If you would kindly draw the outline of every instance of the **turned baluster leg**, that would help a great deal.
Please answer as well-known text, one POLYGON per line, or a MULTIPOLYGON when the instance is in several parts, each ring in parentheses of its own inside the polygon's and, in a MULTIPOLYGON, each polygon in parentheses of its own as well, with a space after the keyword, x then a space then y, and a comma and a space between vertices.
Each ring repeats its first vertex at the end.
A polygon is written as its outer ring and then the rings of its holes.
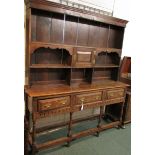
POLYGON ((36 129, 36 121, 33 116, 33 120, 31 121, 33 121, 33 125, 32 138, 32 155, 35 155, 36 151, 35 143, 36 129))
MULTIPOLYGON (((100 106, 100 112, 98 120, 98 126, 97 124, 98 130, 100 128, 101 124, 102 117, 103 113, 103 106, 100 106)), ((97 138, 99 135, 100 131, 97 132, 97 138)))
POLYGON ((120 126, 121 128, 125 128, 124 124, 123 123, 123 112, 125 104, 125 102, 123 102, 121 107, 120 120, 120 126))
POLYGON ((68 127, 68 135, 67 135, 70 139, 67 144, 68 148, 70 145, 71 138, 71 134, 72 122, 72 117, 73 113, 71 111, 70 114, 70 119, 68 127))
MULTIPOLYGON (((122 103, 122 106, 121 106, 121 113, 120 113, 120 126, 121 128, 125 129, 125 127, 123 123, 123 112, 125 107, 124 106, 125 106, 125 99, 124 102, 122 103)), ((126 94, 127 90, 125 90, 125 94, 126 94)), ((126 99, 126 98, 125 98, 126 99)))
POLYGON ((24 118, 24 155, 28 155, 28 126, 26 118, 24 118))
POLYGON ((28 139, 29 125, 29 117, 28 102, 28 98, 25 92, 24 93, 25 106, 25 110, 24 125, 24 155, 28 155, 28 139))
POLYGON ((121 128, 125 129, 125 124, 124 123, 125 119, 125 115, 123 114, 126 114, 127 109, 127 105, 124 103, 123 109, 122 118, 121 128))

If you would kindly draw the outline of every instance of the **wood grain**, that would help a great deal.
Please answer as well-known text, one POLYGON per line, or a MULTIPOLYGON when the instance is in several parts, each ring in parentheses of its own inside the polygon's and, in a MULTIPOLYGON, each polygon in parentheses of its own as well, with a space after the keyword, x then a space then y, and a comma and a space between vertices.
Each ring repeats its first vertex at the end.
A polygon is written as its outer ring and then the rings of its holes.
POLYGON ((72 140, 85 136, 96 134, 99 136, 99 132, 117 125, 122 125, 122 117, 127 84, 117 81, 123 42, 124 28, 127 23, 127 21, 120 19, 68 6, 44 0, 25 0, 26 8, 26 75, 29 83, 24 87, 25 103, 25 117, 27 124, 25 128, 25 152, 27 152, 29 143, 33 155, 37 154, 37 151, 65 143, 70 144, 72 140), (63 126, 67 126, 67 134, 58 139, 38 144, 36 139, 37 133, 41 133, 51 129, 57 128, 63 126), (36 124, 40 119, 63 114, 69 114, 69 121, 58 124, 37 129, 36 124), (96 127, 73 134, 73 124, 93 119, 97 119, 96 127), (73 119, 74 113, 84 111, 87 109, 93 109, 96 108, 100 108, 99 114, 91 116, 89 118, 73 119), (117 110, 118 114, 117 119, 113 119, 112 122, 106 125, 101 123, 102 118, 109 117, 115 115, 117 110), (105 106, 105 112, 103 115, 103 109, 105 106))

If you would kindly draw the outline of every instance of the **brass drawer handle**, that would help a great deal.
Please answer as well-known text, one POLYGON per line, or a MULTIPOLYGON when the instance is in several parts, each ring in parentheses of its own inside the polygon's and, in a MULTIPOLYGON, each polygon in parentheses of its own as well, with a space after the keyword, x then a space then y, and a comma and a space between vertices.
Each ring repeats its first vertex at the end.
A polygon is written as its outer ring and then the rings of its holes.
POLYGON ((65 105, 67 102, 67 100, 62 100, 61 102, 57 102, 63 105, 65 105))
POLYGON ((52 106, 50 105, 44 105, 44 108, 50 108, 52 106))
POLYGON ((96 99, 99 100, 100 98, 100 96, 96 96, 96 99))
POLYGON ((122 96, 123 94, 123 92, 120 92, 119 95, 122 96))
POLYGON ((114 93, 111 93, 110 96, 113 97, 114 95, 114 93))
POLYGON ((81 98, 80 100, 83 105, 84 99, 85 98, 81 98))

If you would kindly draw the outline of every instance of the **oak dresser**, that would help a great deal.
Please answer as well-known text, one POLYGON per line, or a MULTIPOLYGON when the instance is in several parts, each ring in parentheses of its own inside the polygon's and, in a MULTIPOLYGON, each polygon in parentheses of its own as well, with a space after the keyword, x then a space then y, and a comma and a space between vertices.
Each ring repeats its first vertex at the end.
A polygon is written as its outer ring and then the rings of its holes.
POLYGON ((118 81, 118 76, 120 65, 120 61, 122 50, 124 32, 127 21, 109 16, 99 14, 69 6, 67 6, 44 0, 25 0, 26 10, 26 71, 25 76, 26 82, 24 90, 25 102, 25 154, 29 154, 29 149, 34 155, 37 151, 65 143, 69 146, 72 141, 83 136, 94 135, 99 136, 100 132, 106 129, 114 127, 119 127, 122 123, 122 115, 126 92, 127 85, 118 81), (44 142, 38 143, 37 140, 37 135, 43 132, 66 126, 68 132, 61 137, 44 142), (58 116, 65 114, 69 116, 67 120, 63 122, 37 128, 36 124, 39 120, 50 117, 58 116), (73 132, 73 129, 76 124, 85 121, 92 121, 97 120, 96 126, 79 132, 73 132), (83 117, 76 119, 72 116, 77 112, 81 113, 94 108, 100 109, 97 113, 88 117, 83 117), (109 113, 108 110, 111 106, 115 106, 116 104, 120 105, 118 117, 114 117, 113 113, 109 113))

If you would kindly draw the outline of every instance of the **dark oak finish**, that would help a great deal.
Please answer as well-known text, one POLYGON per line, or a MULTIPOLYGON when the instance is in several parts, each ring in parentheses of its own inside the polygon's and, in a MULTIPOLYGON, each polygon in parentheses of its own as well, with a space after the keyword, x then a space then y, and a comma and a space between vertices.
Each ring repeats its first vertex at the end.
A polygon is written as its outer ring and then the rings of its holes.
POLYGON ((131 57, 129 57, 125 56, 122 61, 121 63, 120 72, 120 76, 119 77, 120 81, 126 83, 130 85, 130 86, 128 87, 130 92, 131 87, 131 57))
POLYGON ((125 56, 122 61, 120 71, 120 81, 121 81, 129 85, 129 87, 127 89, 126 98, 124 106, 123 115, 123 125, 127 123, 130 123, 131 121, 131 57, 129 57, 125 56))
MULTIPOLYGON (((101 131, 118 125, 122 125, 122 117, 127 85, 118 81, 118 74, 122 49, 124 31, 127 21, 112 17, 98 14, 44 0, 25 0, 26 8, 26 75, 25 73, 26 83, 24 91, 25 99, 25 154, 28 154, 28 145, 29 143, 32 154, 34 154, 38 151, 53 146, 62 144, 66 142, 69 146, 72 140, 85 136, 97 134, 98 137, 101 131), (43 143, 38 144, 36 136, 40 133, 56 128, 62 127, 67 126, 67 133, 60 138, 43 143), (68 114, 68 121, 37 128, 37 124, 39 120, 53 116, 58 116, 63 114, 68 114), (97 118, 97 123, 95 128, 91 128, 87 130, 76 133, 73 132, 73 125, 85 121, 92 120, 97 118), (75 113, 96 108, 100 109, 99 110, 98 114, 78 119, 73 118, 75 113), (112 120, 111 112, 111 106, 114 106, 119 104, 119 116, 110 123, 105 124, 101 121, 104 117, 112 120)), ((115 114, 115 111, 112 114, 115 114)))
POLYGON ((68 95, 67 97, 63 97, 48 99, 38 100, 38 111, 52 110, 52 109, 65 107, 66 106, 70 106, 70 98, 68 95))
POLYGON ((130 123, 131 121, 131 92, 128 91, 126 94, 126 98, 124 106, 123 117, 123 125, 127 123, 130 123))

